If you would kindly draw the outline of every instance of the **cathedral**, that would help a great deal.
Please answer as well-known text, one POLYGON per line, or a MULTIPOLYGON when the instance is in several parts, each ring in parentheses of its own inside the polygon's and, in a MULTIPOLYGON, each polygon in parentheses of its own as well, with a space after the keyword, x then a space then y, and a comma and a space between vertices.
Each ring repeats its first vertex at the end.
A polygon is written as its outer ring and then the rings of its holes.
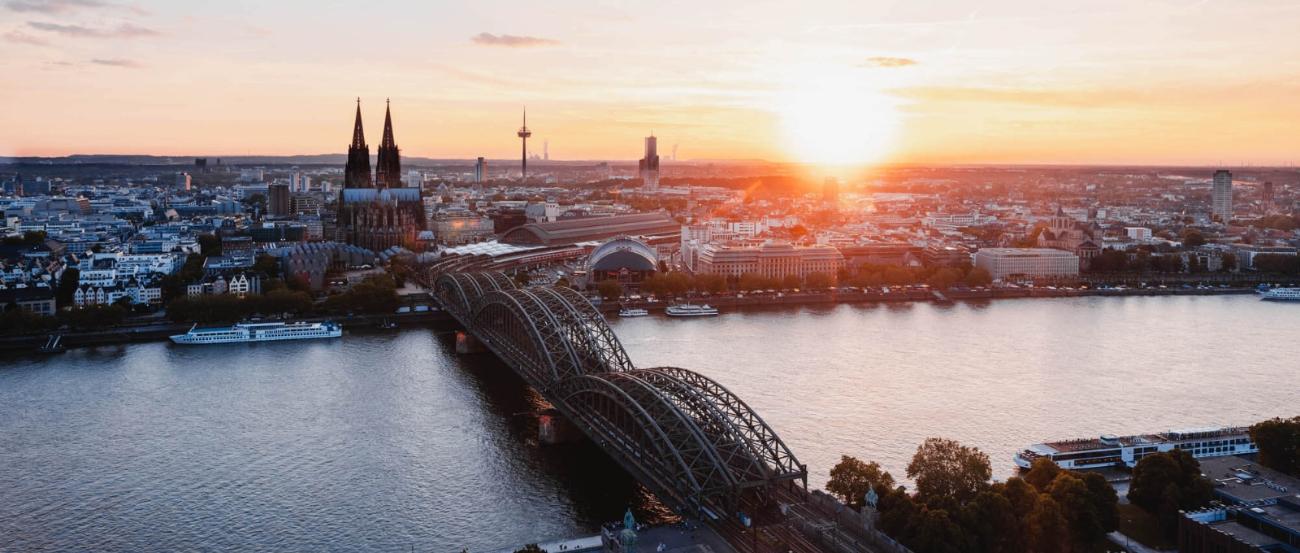
POLYGON ((377 252, 399 245, 414 250, 418 233, 426 228, 421 189, 404 187, 400 179, 400 159, 392 128, 391 108, 386 107, 384 130, 373 176, 371 172, 369 146, 365 141, 359 99, 358 100, 352 142, 349 146, 344 173, 346 180, 338 198, 337 217, 338 240, 377 252))
POLYGON ((1076 254, 1080 260, 1081 268, 1086 269, 1093 258, 1101 253, 1100 240, 1100 229, 1096 224, 1091 209, 1089 215, 1090 222, 1086 224, 1081 223, 1064 213, 1059 206, 1056 215, 1049 220, 1048 226, 1041 231, 1036 242, 1039 247, 1064 250, 1076 254))

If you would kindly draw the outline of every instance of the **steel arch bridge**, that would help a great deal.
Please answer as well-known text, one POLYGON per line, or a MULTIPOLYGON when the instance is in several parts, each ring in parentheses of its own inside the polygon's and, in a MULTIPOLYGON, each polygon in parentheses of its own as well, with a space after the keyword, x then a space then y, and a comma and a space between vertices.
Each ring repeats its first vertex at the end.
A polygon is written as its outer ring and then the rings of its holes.
POLYGON ((439 274, 432 288, 444 308, 489 350, 497 355, 602 449, 677 512, 716 517, 727 517, 743 504, 768 502, 776 485, 801 479, 806 486, 808 472, 774 431, 748 405, 717 382, 690 370, 672 367, 637 369, 602 315, 581 294, 564 287, 520 287, 500 272, 456 273, 439 274))

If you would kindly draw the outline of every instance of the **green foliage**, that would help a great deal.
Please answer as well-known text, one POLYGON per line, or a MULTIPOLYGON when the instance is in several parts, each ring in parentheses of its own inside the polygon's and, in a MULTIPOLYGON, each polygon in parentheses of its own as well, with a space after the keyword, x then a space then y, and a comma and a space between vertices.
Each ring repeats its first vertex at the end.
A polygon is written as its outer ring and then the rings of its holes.
POLYGON ((1201 475, 1199 464, 1191 454, 1183 450, 1174 450, 1169 452, 1151 454, 1144 457, 1135 466, 1127 498, 1134 504, 1156 516, 1162 531, 1167 536, 1172 536, 1177 531, 1178 510, 1192 510, 1205 506, 1212 498, 1212 483, 1201 475))
POLYGON ((1192 249, 1205 245, 1207 241, 1202 233, 1194 229, 1185 229, 1182 233, 1181 239, 1185 248, 1192 249))
POLYGON ((981 267, 973 267, 966 276, 965 279, 966 284, 973 287, 980 286, 987 286, 991 285, 993 280, 989 271, 981 267))
POLYGON ((13 246, 26 246, 31 247, 39 245, 46 241, 47 235, 45 231, 25 231, 21 237, 16 236, 6 237, 2 240, 4 245, 13 246))
POLYGON ((907 476, 915 481, 917 500, 932 507, 948 507, 967 503, 988 487, 991 476, 991 467, 988 455, 976 448, 965 446, 953 440, 938 438, 928 438, 917 450, 907 468, 907 476))
POLYGON ((826 490, 838 496, 848 505, 855 508, 861 508, 864 504, 864 498, 869 490, 875 489, 877 494, 886 493, 895 486, 893 477, 876 462, 865 462, 850 456, 845 455, 830 471, 830 478, 826 485, 826 490))
POLYGON ((601 298, 608 300, 616 300, 623 295, 623 288, 621 284, 615 280, 604 280, 597 283, 597 290, 601 298))
POLYGON ((395 283, 389 275, 379 274, 370 276, 353 286, 347 292, 329 297, 325 303, 325 308, 330 311, 341 313, 364 313, 381 314, 395 312, 400 302, 397 296, 395 283))
POLYGON ((118 325, 123 321, 128 313, 127 309, 119 305, 94 305, 66 310, 60 313, 60 319, 74 330, 97 330, 118 325))
POLYGON ((1300 256, 1296 255, 1268 254, 1260 254, 1253 257, 1253 266, 1256 271, 1263 273, 1270 273, 1288 275, 1300 275, 1300 256))
POLYGON ((167 306, 167 317, 175 322, 216 323, 232 323, 257 315, 280 316, 287 315, 299 315, 309 313, 312 307, 311 297, 307 293, 280 288, 259 296, 250 296, 243 298, 228 294, 179 297, 167 306))
POLYGON ((197 241, 200 247, 200 252, 203 257, 218 255, 222 255, 222 246, 220 237, 214 234, 201 234, 197 236, 197 241))
POLYGON ((12 305, 7 310, 0 306, 3 311, 0 315, 0 335, 17 335, 42 333, 58 327, 60 323, 59 318, 35 314, 12 305))
MULTIPOLYGON (((1103 476, 1064 471, 1049 461, 1035 464, 1026 478, 1013 477, 1004 483, 988 483, 987 460, 979 451, 948 440, 930 439, 920 447, 908 474, 917 480, 918 493, 911 497, 901 487, 883 494, 879 503, 881 529, 917 553, 957 551, 1015 553, 1101 550, 1107 534, 1118 527, 1118 497, 1103 476), (927 479, 922 493, 922 474, 927 479)), ((837 467, 845 466, 850 457, 845 457, 837 467)))
POLYGON ((1258 446, 1260 464, 1281 472, 1300 477, 1300 415, 1288 419, 1276 418, 1260 422, 1250 427, 1251 440, 1258 446))
POLYGON ((808 275, 805 284, 806 288, 813 290, 823 290, 834 286, 835 280, 833 276, 822 272, 816 272, 808 275))
POLYGON ((75 299, 75 293, 79 285, 79 269, 75 267, 68 267, 62 272, 55 291, 56 304, 60 307, 64 307, 73 306, 75 299))

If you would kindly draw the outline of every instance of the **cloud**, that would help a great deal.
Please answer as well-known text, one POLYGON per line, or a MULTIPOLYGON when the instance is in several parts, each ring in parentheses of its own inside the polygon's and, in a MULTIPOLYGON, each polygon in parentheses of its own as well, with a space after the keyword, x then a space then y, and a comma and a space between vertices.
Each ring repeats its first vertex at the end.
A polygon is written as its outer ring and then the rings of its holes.
POLYGON ((143 66, 136 61, 123 59, 101 59, 98 58, 90 60, 90 63, 105 66, 127 68, 138 68, 143 66))
POLYGON ((527 36, 520 36, 504 34, 500 35, 495 35, 491 33, 484 32, 472 37, 471 40, 476 44, 488 46, 498 46, 516 48, 541 47, 546 46, 559 45, 558 41, 551 39, 527 36))
POLYGON ((28 26, 41 31, 60 34, 71 37, 84 38, 135 38, 161 35, 161 33, 155 30, 129 23, 123 23, 114 28, 106 29, 92 28, 79 25, 69 25, 37 21, 29 21, 28 26))
POLYGON ((910 58, 881 56, 868 57, 862 65, 866 67, 893 68, 911 66, 919 63, 915 60, 910 58))
POLYGON ((33 36, 16 30, 14 31, 9 31, 3 35, 5 40, 9 42, 40 46, 49 46, 51 43, 39 37, 33 36))
POLYGON ((100 0, 6 0, 3 5, 10 10, 20 12, 58 13, 62 13, 82 8, 94 8, 103 7, 108 5, 100 0))

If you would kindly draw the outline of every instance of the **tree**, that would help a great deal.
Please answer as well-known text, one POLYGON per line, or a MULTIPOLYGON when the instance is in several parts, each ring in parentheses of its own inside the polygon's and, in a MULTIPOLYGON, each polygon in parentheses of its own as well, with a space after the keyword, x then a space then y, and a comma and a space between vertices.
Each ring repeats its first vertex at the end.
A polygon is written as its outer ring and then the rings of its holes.
POLYGON ((1027 545, 1024 536, 1024 527, 1011 502, 1003 495, 991 489, 980 493, 961 513, 961 524, 965 531, 974 541, 974 550, 989 553, 1020 553, 1026 551, 1027 545))
POLYGON ((212 234, 198 234, 197 241, 200 247, 200 252, 202 256, 207 256, 222 255, 222 245, 219 236, 212 234))
POLYGON ((982 267, 975 267, 965 276, 966 284, 970 286, 989 286, 992 282, 992 277, 988 270, 982 267))
POLYGON ((1049 494, 1042 494, 1036 503, 1035 509, 1028 518, 1026 526, 1028 537, 1033 550, 1039 552, 1057 552, 1068 553, 1070 544, 1069 525, 1061 506, 1049 494))
POLYGON ((991 476, 991 466, 988 456, 977 448, 965 446, 955 441, 941 438, 928 438, 917 450, 907 468, 907 475, 915 481, 918 500, 930 506, 959 506, 967 503, 988 487, 991 476))
POLYGON ((798 289, 802 284, 802 280, 797 275, 789 274, 783 277, 781 281, 780 288, 788 290, 791 289, 798 289))
POLYGON ((79 269, 75 267, 69 267, 64 269, 59 279, 55 293, 56 298, 56 302, 59 307, 67 307, 73 305, 76 291, 79 285, 79 269))
MULTIPOLYGON (((1058 475, 1049 486, 1048 493, 1062 509, 1062 513, 1067 521, 1071 538, 1075 544, 1081 545, 1080 549, 1088 549, 1088 545, 1097 543, 1104 539, 1107 532, 1103 520, 1105 514, 1097 510, 1101 503, 1095 501, 1087 483, 1081 478, 1072 473, 1065 472, 1058 475)), ((1115 509, 1114 505, 1110 505, 1111 511, 1115 509)))
POLYGON ((877 494, 882 494, 894 487, 894 479, 888 472, 883 470, 879 464, 873 461, 865 462, 853 457, 845 455, 830 471, 830 479, 826 485, 826 490, 840 497, 847 505, 859 510, 864 504, 864 498, 869 490, 875 489, 877 494))
POLYGON ((1213 489, 1211 482, 1201 475, 1198 462, 1186 450, 1173 450, 1168 452, 1151 454, 1144 457, 1135 466, 1127 497, 1134 504, 1157 517, 1165 535, 1170 538, 1176 533, 1178 510, 1192 510, 1205 506, 1212 499, 1213 489))
POLYGON ((1041 492, 1046 492, 1049 486, 1057 477, 1062 471, 1055 462, 1048 458, 1044 457, 1040 457, 1033 462, 1029 471, 1024 475, 1023 480, 1032 485, 1041 492))
POLYGON ((1191 249, 1206 245, 1206 239, 1202 233, 1193 229, 1186 229, 1182 234, 1182 241, 1185 248, 1191 249))
POLYGON ((615 280, 602 280, 597 283, 597 290, 602 299, 609 300, 616 300, 623 295, 623 288, 621 284, 615 280))
POLYGON ((1260 464, 1281 472, 1300 477, 1300 415, 1289 419, 1276 418, 1260 422, 1250 427, 1251 440, 1258 446, 1260 464))
POLYGON ((925 282, 932 287, 938 289, 945 290, 962 279, 962 274, 955 269, 946 267, 938 270, 925 282))
POLYGON ((830 274, 819 272, 815 272, 808 275, 806 281, 806 287, 815 290, 821 290, 829 288, 834 285, 834 279, 830 274))

